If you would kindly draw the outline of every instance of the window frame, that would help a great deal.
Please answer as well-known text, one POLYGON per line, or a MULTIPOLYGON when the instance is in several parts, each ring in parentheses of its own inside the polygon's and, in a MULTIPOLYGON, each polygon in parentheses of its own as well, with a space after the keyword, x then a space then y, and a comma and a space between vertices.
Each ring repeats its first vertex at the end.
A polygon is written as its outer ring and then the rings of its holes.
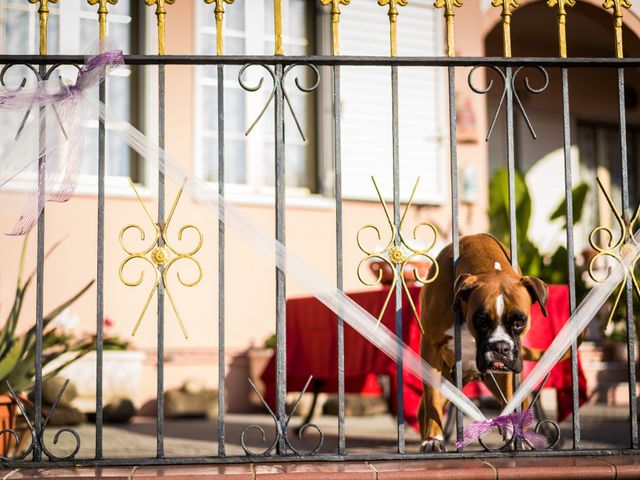
MULTIPOLYGON (((57 40, 59 54, 77 54, 78 50, 69 48, 77 45, 81 29, 81 20, 93 20, 96 24, 96 33, 98 20, 96 12, 80 8, 83 0, 67 0, 49 5, 50 15, 57 17, 58 23, 57 40)), ((122 197, 127 198, 135 196, 128 182, 130 176, 141 185, 140 192, 142 196, 148 197, 150 193, 148 186, 154 175, 143 168, 143 163, 136 152, 131 151, 129 176, 105 175, 105 195, 118 198, 122 197)), ((155 25, 155 16, 149 17, 135 0, 131 0, 131 17, 111 12, 108 17, 108 22, 129 23, 131 35, 131 48, 149 45, 150 19, 155 25), (128 22, 123 22, 123 17, 127 17, 128 22)), ((131 121, 147 123, 150 116, 148 110, 149 101, 147 76, 142 70, 129 81, 130 94, 134 101, 129 102, 131 121)), ((29 25, 28 42, 28 53, 37 54, 38 44, 37 36, 38 14, 38 5, 30 3, 16 3, 0 0, 0 11, 7 9, 28 12, 29 25)), ((79 173, 74 195, 94 197, 98 194, 98 174, 79 173)), ((21 192, 32 189, 35 173, 23 172, 4 188, 8 192, 21 192)), ((110 75, 129 78, 135 71, 130 67, 127 73, 115 71, 110 75)), ((0 28, 0 45, 5 45, 4 28, 0 28)))
MULTIPOLYGON (((235 203, 255 205, 274 205, 274 187, 263 182, 266 177, 264 155, 272 141, 267 122, 272 121, 268 110, 249 135, 241 137, 245 141, 246 183, 232 183, 225 180, 225 191, 235 203)), ((313 125, 313 133, 307 135, 307 143, 303 142, 294 126, 290 130, 286 145, 307 145, 309 157, 306 178, 309 187, 286 187, 288 205, 321 208, 329 208, 333 204, 326 199, 321 180, 323 171, 315 137, 320 134, 321 126, 317 114, 318 109, 311 95, 303 94, 309 109, 309 117, 306 123, 313 125)), ((265 4, 262 0, 249 6, 249 2, 227 7, 236 8, 241 5, 244 9, 245 30, 239 30, 224 26, 224 35, 243 39, 245 43, 245 51, 264 52, 266 46, 269 42, 273 43, 273 34, 265 26, 266 13, 265 4), (259 34, 249 35, 245 32, 262 32, 259 34)), ((217 139, 217 133, 206 135, 204 125, 204 97, 203 88, 217 89, 217 79, 204 76, 204 67, 195 67, 193 81, 194 88, 194 131, 193 136, 194 154, 193 171, 200 178, 205 178, 206 172, 203 155, 203 144, 206 137, 217 139)), ((198 1, 193 12, 194 17, 193 39, 196 53, 211 54, 216 52, 204 52, 202 34, 216 35, 215 21, 209 6, 198 1), (201 24, 201 18, 210 18, 210 24, 201 24)), ((224 81, 226 88, 237 88, 244 94, 245 122, 252 122, 264 105, 265 96, 254 93, 245 94, 234 75, 232 78, 225 69, 224 81)), ((308 38, 301 42, 297 37, 283 36, 284 45, 293 43, 300 45, 317 42, 316 17, 317 8, 314 3, 307 17, 308 29, 314 38, 308 38)), ((259 80, 261 72, 249 69, 245 74, 248 84, 254 84, 259 80)), ((287 20, 289 13, 289 2, 283 2, 283 19, 287 20)), ((236 133, 225 132, 225 139, 236 138, 236 133)), ((265 77, 263 90, 270 88, 269 80, 265 77)), ((211 186, 217 186, 217 181, 207 181, 211 186)), ((284 112, 288 123, 291 119, 288 112, 284 112)), ((317 102, 323 96, 318 91, 317 102)))

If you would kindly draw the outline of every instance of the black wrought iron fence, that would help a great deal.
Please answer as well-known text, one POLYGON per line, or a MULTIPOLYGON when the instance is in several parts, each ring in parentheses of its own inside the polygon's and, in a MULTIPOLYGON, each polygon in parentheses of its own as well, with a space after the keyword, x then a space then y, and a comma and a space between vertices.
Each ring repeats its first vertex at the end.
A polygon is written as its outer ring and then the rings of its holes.
MULTIPOLYGON (((525 78, 524 86, 530 94, 544 91, 549 83, 548 69, 559 69, 562 97, 563 147, 567 227, 566 246, 571 312, 576 308, 575 262, 572 193, 573 182, 569 100, 569 69, 593 68, 616 70, 617 84, 622 204, 621 212, 630 211, 630 183, 625 110, 625 72, 640 67, 639 58, 622 59, 622 13, 630 5, 624 0, 606 0, 605 7, 613 10, 616 58, 567 58, 565 26, 570 0, 550 0, 548 5, 558 8, 559 54, 557 58, 511 58, 510 28, 513 0, 496 0, 493 5, 501 8, 504 45, 504 57, 454 57, 454 8, 463 8, 459 0, 436 0, 435 7, 444 9, 448 57, 396 57, 396 33, 399 9, 407 0, 379 0, 380 5, 388 7, 390 34, 390 57, 340 56, 338 47, 340 8, 349 5, 349 0, 321 0, 322 5, 330 5, 333 56, 288 56, 283 53, 281 0, 274 0, 275 52, 273 56, 223 55, 222 34, 225 3, 230 9, 234 0, 204 0, 214 4, 218 39, 216 55, 164 55, 165 5, 174 1, 147 0, 146 4, 157 6, 159 55, 126 55, 125 64, 134 66, 157 65, 159 145, 165 146, 165 65, 217 66, 218 193, 225 196, 225 119, 234 112, 225 112, 225 87, 226 67, 240 65, 239 85, 247 91, 256 91, 264 85, 249 85, 242 75, 249 66, 259 66, 272 81, 269 101, 274 103, 275 239, 286 243, 285 214, 285 110, 290 109, 295 117, 284 81, 293 66, 309 68, 314 78, 307 86, 296 81, 296 88, 309 93, 322 82, 331 84, 335 201, 336 287, 343 289, 343 213, 341 135, 341 67, 379 66, 389 68, 391 92, 390 134, 392 139, 393 211, 389 223, 396 234, 394 247, 399 247, 401 225, 398 70, 418 67, 447 68, 451 218, 454 257, 459 257, 459 180, 456 126, 456 71, 467 71, 469 88, 478 94, 499 91, 497 109, 490 114, 489 137, 499 116, 504 115, 506 128, 511 261, 518 268, 518 248, 515 180, 516 164, 514 117, 521 114, 532 130, 515 80, 525 78), (477 82, 475 73, 482 68, 493 71, 500 84, 477 82), (527 68, 537 72, 542 84, 536 84, 527 76, 527 68), (319 67, 329 67, 330 75, 322 78, 319 67)), ((276 409, 270 412, 275 424, 275 437, 257 452, 244 445, 244 437, 252 428, 264 437, 262 426, 247 426, 240 437, 246 455, 228 455, 226 449, 225 410, 225 325, 228 320, 225 310, 225 223, 220 220, 218 243, 218 381, 217 456, 168 457, 165 453, 164 386, 164 304, 165 290, 160 282, 157 287, 157 455, 152 458, 105 458, 103 451, 103 352, 105 216, 105 124, 101 118, 98 129, 98 162, 96 351, 97 355, 96 381, 95 458, 88 459, 75 458, 82 440, 71 428, 61 430, 73 434, 77 446, 63 457, 53 454, 44 441, 48 420, 42 415, 44 258, 46 210, 41 211, 37 229, 37 282, 34 411, 29 413, 11 390, 30 431, 33 443, 17 457, 1 459, 4 466, 33 466, 74 465, 222 463, 301 460, 334 461, 353 459, 417 459, 513 455, 582 455, 638 452, 638 433, 636 388, 629 388, 629 417, 630 445, 622 450, 584 450, 581 445, 577 342, 571 350, 573 444, 568 449, 534 449, 517 441, 508 443, 502 448, 481 452, 460 448, 457 452, 422 453, 405 449, 402 360, 397 363, 397 445, 391 452, 370 454, 350 454, 345 439, 344 319, 336 317, 338 345, 338 438, 335 452, 320 451, 324 435, 316 425, 304 425, 300 431, 317 430, 318 447, 304 452, 292 444, 291 412, 286 411, 287 378, 286 351, 286 275, 276 267, 276 409)), ((40 0, 40 55, 0 55, 0 61, 4 66, 0 78, 4 82, 6 71, 17 65, 27 66, 38 80, 46 80, 61 65, 83 65, 82 55, 46 55, 48 2, 40 0)), ((629 387, 636 386, 635 331, 633 300, 637 289, 633 269, 625 274, 625 289, 629 387)), ((635 219, 626 214, 620 216, 620 240, 597 249, 598 253, 618 259, 633 240, 635 219)), ((463 321, 458 317, 455 326, 455 386, 462 389, 461 328, 463 321)), ((158 205, 157 225, 165 225, 165 173, 161 163, 157 184, 158 205)), ((395 285, 396 334, 402 338, 402 283, 395 285)), ((89 4, 99 4, 100 40, 105 38, 108 0, 89 0, 89 4)), ((44 173, 47 158, 41 158, 39 203, 44 206, 44 173)), ((463 436, 463 413, 454 409, 457 439, 463 436)), ((106 98, 105 83, 100 84, 98 96, 103 103, 106 98)), ((164 247, 164 236, 158 236, 157 247, 164 247)), ((17 435, 13 430, 3 430, 0 435, 17 435)), ((401 262, 392 263, 395 270, 402 268, 401 262)))

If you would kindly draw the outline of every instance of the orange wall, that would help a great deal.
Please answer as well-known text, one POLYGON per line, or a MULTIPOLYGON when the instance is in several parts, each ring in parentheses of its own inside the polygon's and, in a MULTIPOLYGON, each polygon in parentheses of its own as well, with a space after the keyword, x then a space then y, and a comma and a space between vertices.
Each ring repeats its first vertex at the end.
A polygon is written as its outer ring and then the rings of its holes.
MULTIPOLYGON (((204 279, 192 289, 173 287, 176 300, 190 335, 188 340, 183 339, 168 301, 166 305, 166 388, 178 386, 187 378, 197 378, 214 386, 217 378, 217 225, 215 217, 202 206, 185 198, 178 210, 174 227, 188 223, 199 225, 206 240, 197 257, 204 269, 204 279)), ((252 344, 261 344, 264 338, 275 331, 274 270, 242 239, 230 232, 227 239, 226 335, 228 361, 252 344)), ((63 246, 46 262, 45 310, 57 304, 95 276, 96 250, 96 197, 91 195, 78 195, 67 204, 47 206, 47 244, 66 236, 63 246)), ((133 198, 108 197, 106 214, 105 281, 105 314, 115 321, 114 331, 127 338, 150 286, 151 272, 147 272, 144 286, 130 288, 122 285, 118 277, 118 268, 124 257, 118 242, 118 233, 126 223, 146 224, 144 214, 133 198)), ((324 206, 310 208, 292 207, 287 209, 287 244, 327 278, 335 279, 335 216, 333 208, 324 206)), ((167 148, 190 169, 193 161, 193 68, 186 66, 167 67, 167 148)), ((349 290, 365 288, 357 281, 355 270, 361 254, 355 243, 356 232, 365 222, 385 226, 380 206, 373 202, 344 201, 345 288, 349 290)), ((485 231, 487 225, 486 210, 487 156, 484 142, 459 145, 460 164, 476 164, 480 192, 477 204, 461 206, 460 217, 462 233, 485 231)), ((167 53, 193 53, 193 2, 183 2, 171 6, 167 21, 167 53)), ((477 2, 469 2, 457 14, 458 35, 457 46, 459 55, 482 55, 484 46, 480 38, 477 2)), ((156 336, 154 299, 133 344, 150 353, 145 375, 144 399, 155 397, 155 354, 156 336)), ((0 300, 5 306, 12 296, 21 239, 2 236, 0 242, 3 262, 0 274, 0 300)), ((450 237, 450 205, 445 204, 439 207, 413 208, 406 221, 407 227, 424 220, 437 224, 444 242, 450 237)), ((72 307, 81 317, 83 330, 92 331, 95 327, 95 287, 72 307)), ((240 209, 260 224, 273 231, 274 216, 272 207, 242 205, 240 209)), ((485 106, 482 96, 472 95, 480 137, 485 129, 485 106)), ((22 321, 25 326, 33 321, 34 298, 33 290, 27 300, 22 321)), ((9 207, 0 210, 0 226, 10 225, 12 218, 9 207)), ((290 296, 307 294, 294 282, 289 282, 286 293, 290 296)), ((16 195, 4 193, 0 196, 1 205, 16 204, 16 195)), ((33 235, 28 263, 30 269, 35 265, 35 235, 33 235)), ((458 72, 457 85, 466 90, 466 72, 458 72)), ((176 186, 171 186, 167 196, 169 202, 173 197, 176 186)), ((148 204, 153 204, 154 198, 147 198, 148 204)))

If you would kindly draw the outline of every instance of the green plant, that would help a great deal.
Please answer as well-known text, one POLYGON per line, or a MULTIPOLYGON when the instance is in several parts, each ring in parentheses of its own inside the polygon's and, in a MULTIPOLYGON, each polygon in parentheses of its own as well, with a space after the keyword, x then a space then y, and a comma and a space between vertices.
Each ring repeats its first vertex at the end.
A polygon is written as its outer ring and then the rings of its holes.
POLYGON ((605 331, 605 335, 611 342, 627 343, 627 333, 626 322, 622 321, 613 321, 611 327, 611 328, 605 331))
POLYGON ((265 349, 275 349, 277 344, 277 339, 275 334, 271 335, 265 339, 264 346, 265 349))
MULTIPOLYGON (((24 333, 16 335, 16 333, 25 296, 35 276, 33 271, 23 282, 23 278, 28 237, 25 237, 22 247, 19 266, 16 291, 12 307, 6 320, 0 331, 0 393, 6 393, 8 389, 6 384, 7 380, 16 391, 26 391, 31 390, 35 373, 36 343, 36 325, 32 327, 24 333)), ((90 337, 84 336, 80 337, 63 331, 55 326, 52 321, 86 292, 94 284, 93 279, 77 293, 47 314, 43 316, 42 327, 42 362, 44 374, 43 380, 53 377, 65 367, 94 349, 94 343, 90 337), (75 353, 71 358, 61 362, 60 357, 67 352, 75 353)), ((45 259, 56 249, 60 242, 56 242, 47 252, 45 259)))
MULTIPOLYGON (((128 350, 131 346, 131 342, 111 333, 114 321, 109 318, 105 316, 104 320, 103 339, 103 349, 106 351, 123 351, 128 350)), ((96 343, 96 336, 95 334, 91 336, 93 342, 96 343)))
MULTIPOLYGON (((516 213, 516 229, 518 244, 518 262, 523 272, 528 275, 537 277, 549 284, 568 284, 567 263, 567 251, 565 246, 559 246, 552 254, 543 254, 528 236, 532 211, 532 201, 526 181, 523 175, 517 169, 514 173, 516 213)), ((495 237, 508 246, 510 242, 509 216, 508 173, 506 167, 495 171, 490 179, 489 202, 489 208, 490 230, 495 237)), ((581 219, 588 187, 585 183, 581 183, 572 190, 573 214, 573 225, 581 219)), ((564 198, 550 216, 549 221, 564 218, 564 226, 566 230, 566 202, 564 198)), ((586 293, 586 287, 580 276, 576 275, 576 288, 578 299, 586 293)))

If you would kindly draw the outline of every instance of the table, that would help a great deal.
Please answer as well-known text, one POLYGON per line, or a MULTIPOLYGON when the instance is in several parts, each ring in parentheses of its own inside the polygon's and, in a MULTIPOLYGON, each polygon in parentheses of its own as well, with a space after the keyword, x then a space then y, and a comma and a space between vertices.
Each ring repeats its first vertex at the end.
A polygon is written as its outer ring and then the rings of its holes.
MULTIPOLYGON (((337 393, 337 369, 338 361, 336 315, 314 297, 291 298, 287 302, 287 391, 301 391, 311 374, 314 378, 314 392, 337 393)), ((345 322, 344 340, 345 392, 369 395, 381 395, 381 390, 378 384, 378 375, 385 375, 391 378, 391 396, 394 412, 397 412, 396 397, 396 364, 371 344, 345 322)), ((546 348, 568 318, 568 289, 566 285, 549 286, 548 318, 543 317, 537 304, 532 309, 532 325, 524 343, 534 348, 546 348)), ((554 367, 545 388, 557 389, 560 420, 571 412, 571 361, 564 361, 554 367)), ((404 372, 403 378, 404 392, 403 401, 405 421, 417 430, 417 412, 422 392, 422 382, 408 372, 404 372)), ((402 338, 414 351, 419 352, 420 331, 407 298, 403 294, 403 325, 402 338)), ((375 316, 379 314, 388 291, 387 287, 347 294, 355 301, 375 316)), ((275 405, 275 354, 261 375, 266 387, 265 398, 270 405, 275 405)), ((488 390, 479 382, 473 382, 465 386, 464 393, 471 397, 489 394, 488 390)), ((392 299, 381 321, 395 332, 395 317, 392 299)), ((579 386, 581 403, 586 400, 586 381, 579 362, 579 386)), ((410 286, 409 291, 417 307, 421 286, 410 286)), ((531 369, 530 362, 525 362, 525 372, 531 369)))

